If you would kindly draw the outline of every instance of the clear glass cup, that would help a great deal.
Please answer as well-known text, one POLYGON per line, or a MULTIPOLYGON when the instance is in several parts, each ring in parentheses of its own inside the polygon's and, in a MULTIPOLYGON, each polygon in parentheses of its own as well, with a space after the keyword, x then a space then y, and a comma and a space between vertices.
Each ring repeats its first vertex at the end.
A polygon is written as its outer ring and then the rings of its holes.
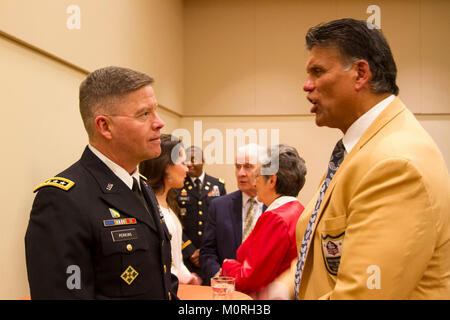
POLYGON ((235 291, 235 278, 233 277, 221 276, 218 276, 211 278, 212 298, 214 300, 232 300, 234 289, 235 291))

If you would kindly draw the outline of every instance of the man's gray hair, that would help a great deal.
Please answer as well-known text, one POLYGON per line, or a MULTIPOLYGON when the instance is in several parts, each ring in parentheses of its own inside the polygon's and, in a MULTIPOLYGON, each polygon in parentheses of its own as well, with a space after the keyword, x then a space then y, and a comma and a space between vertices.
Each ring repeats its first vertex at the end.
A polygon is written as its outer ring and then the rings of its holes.
POLYGON ((236 158, 236 163, 238 164, 242 164, 247 163, 246 158, 247 155, 248 157, 248 163, 257 165, 255 164, 261 163, 267 159, 267 149, 257 144, 252 143, 240 147, 237 149, 236 158))

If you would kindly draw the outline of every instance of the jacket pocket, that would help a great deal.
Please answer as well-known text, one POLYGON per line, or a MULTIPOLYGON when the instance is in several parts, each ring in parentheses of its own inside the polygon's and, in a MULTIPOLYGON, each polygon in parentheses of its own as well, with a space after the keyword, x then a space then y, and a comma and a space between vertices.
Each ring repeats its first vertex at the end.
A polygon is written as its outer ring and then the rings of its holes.
POLYGON ((106 230, 102 230, 101 238, 102 258, 99 262, 101 269, 97 277, 103 292, 107 296, 116 297, 137 295, 148 291, 149 287, 145 282, 147 265, 150 258, 149 251, 149 242, 147 238, 145 226, 138 225, 131 226, 123 226, 106 230))
POLYGON ((347 226, 347 217, 346 215, 343 215, 327 219, 323 219, 320 221, 319 230, 321 234, 330 234, 337 235, 336 233, 340 234, 338 233, 344 232, 347 226))
POLYGON ((323 260, 326 268, 329 274, 336 276, 338 272, 340 261, 342 254, 343 247, 346 227, 347 227, 347 219, 346 215, 342 215, 337 217, 327 219, 323 219, 318 227, 320 234, 321 245, 323 260))

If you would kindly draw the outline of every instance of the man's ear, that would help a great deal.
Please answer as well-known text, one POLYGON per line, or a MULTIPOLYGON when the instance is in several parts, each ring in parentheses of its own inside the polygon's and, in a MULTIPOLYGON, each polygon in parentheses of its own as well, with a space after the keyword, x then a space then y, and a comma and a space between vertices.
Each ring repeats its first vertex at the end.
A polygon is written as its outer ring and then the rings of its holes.
POLYGON ((355 89, 358 91, 362 90, 366 85, 372 78, 372 74, 370 70, 370 66, 366 60, 358 60, 354 65, 354 66, 356 73, 356 78, 355 89))
POLYGON ((95 127, 98 133, 106 139, 109 140, 113 139, 112 138, 112 134, 111 130, 112 128, 112 124, 111 119, 104 115, 98 115, 94 120, 95 127))
POLYGON ((277 175, 275 174, 273 174, 269 177, 268 182, 273 189, 275 190, 277 179, 277 175))

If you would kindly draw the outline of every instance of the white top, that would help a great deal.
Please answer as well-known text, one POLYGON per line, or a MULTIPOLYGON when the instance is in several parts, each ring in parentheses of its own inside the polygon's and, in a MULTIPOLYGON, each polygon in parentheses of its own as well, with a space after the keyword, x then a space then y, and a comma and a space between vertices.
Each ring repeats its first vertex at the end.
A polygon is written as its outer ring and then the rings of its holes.
POLYGON ((298 201, 296 197, 288 196, 282 196, 275 199, 266 210, 267 211, 273 210, 289 202, 296 201, 298 201))
MULTIPOLYGON (((247 213, 248 207, 249 209, 250 203, 247 202, 251 197, 245 193, 243 191, 242 193, 242 221, 244 222, 246 219, 247 213)), ((258 201, 256 195, 254 198, 256 202, 255 201, 254 208, 254 214, 256 218, 255 223, 256 225, 256 222, 259 218, 261 216, 264 203, 258 201)), ((244 234, 244 230, 245 226, 242 222, 242 234, 244 234)))
MULTIPOLYGON (((88 147, 109 169, 127 185, 130 189, 131 191, 133 184, 133 178, 135 178, 139 182, 140 180, 138 166, 135 170, 131 175, 123 168, 111 160, 94 147, 93 146, 89 144, 88 147)), ((138 182, 138 184, 140 189, 140 182, 139 184, 138 182)))
POLYGON ((387 106, 395 99, 395 95, 391 95, 384 99, 377 104, 360 117, 349 127, 342 140, 347 154, 350 153, 353 148, 357 143, 363 134, 369 127, 372 123, 387 106))
POLYGON ((165 208, 161 206, 160 207, 163 212, 165 220, 166 225, 171 236, 171 243, 172 261, 171 272, 177 276, 181 284, 185 284, 190 282, 193 278, 193 275, 191 273, 183 263, 182 248, 182 226, 178 218, 174 212, 170 209, 165 208))

